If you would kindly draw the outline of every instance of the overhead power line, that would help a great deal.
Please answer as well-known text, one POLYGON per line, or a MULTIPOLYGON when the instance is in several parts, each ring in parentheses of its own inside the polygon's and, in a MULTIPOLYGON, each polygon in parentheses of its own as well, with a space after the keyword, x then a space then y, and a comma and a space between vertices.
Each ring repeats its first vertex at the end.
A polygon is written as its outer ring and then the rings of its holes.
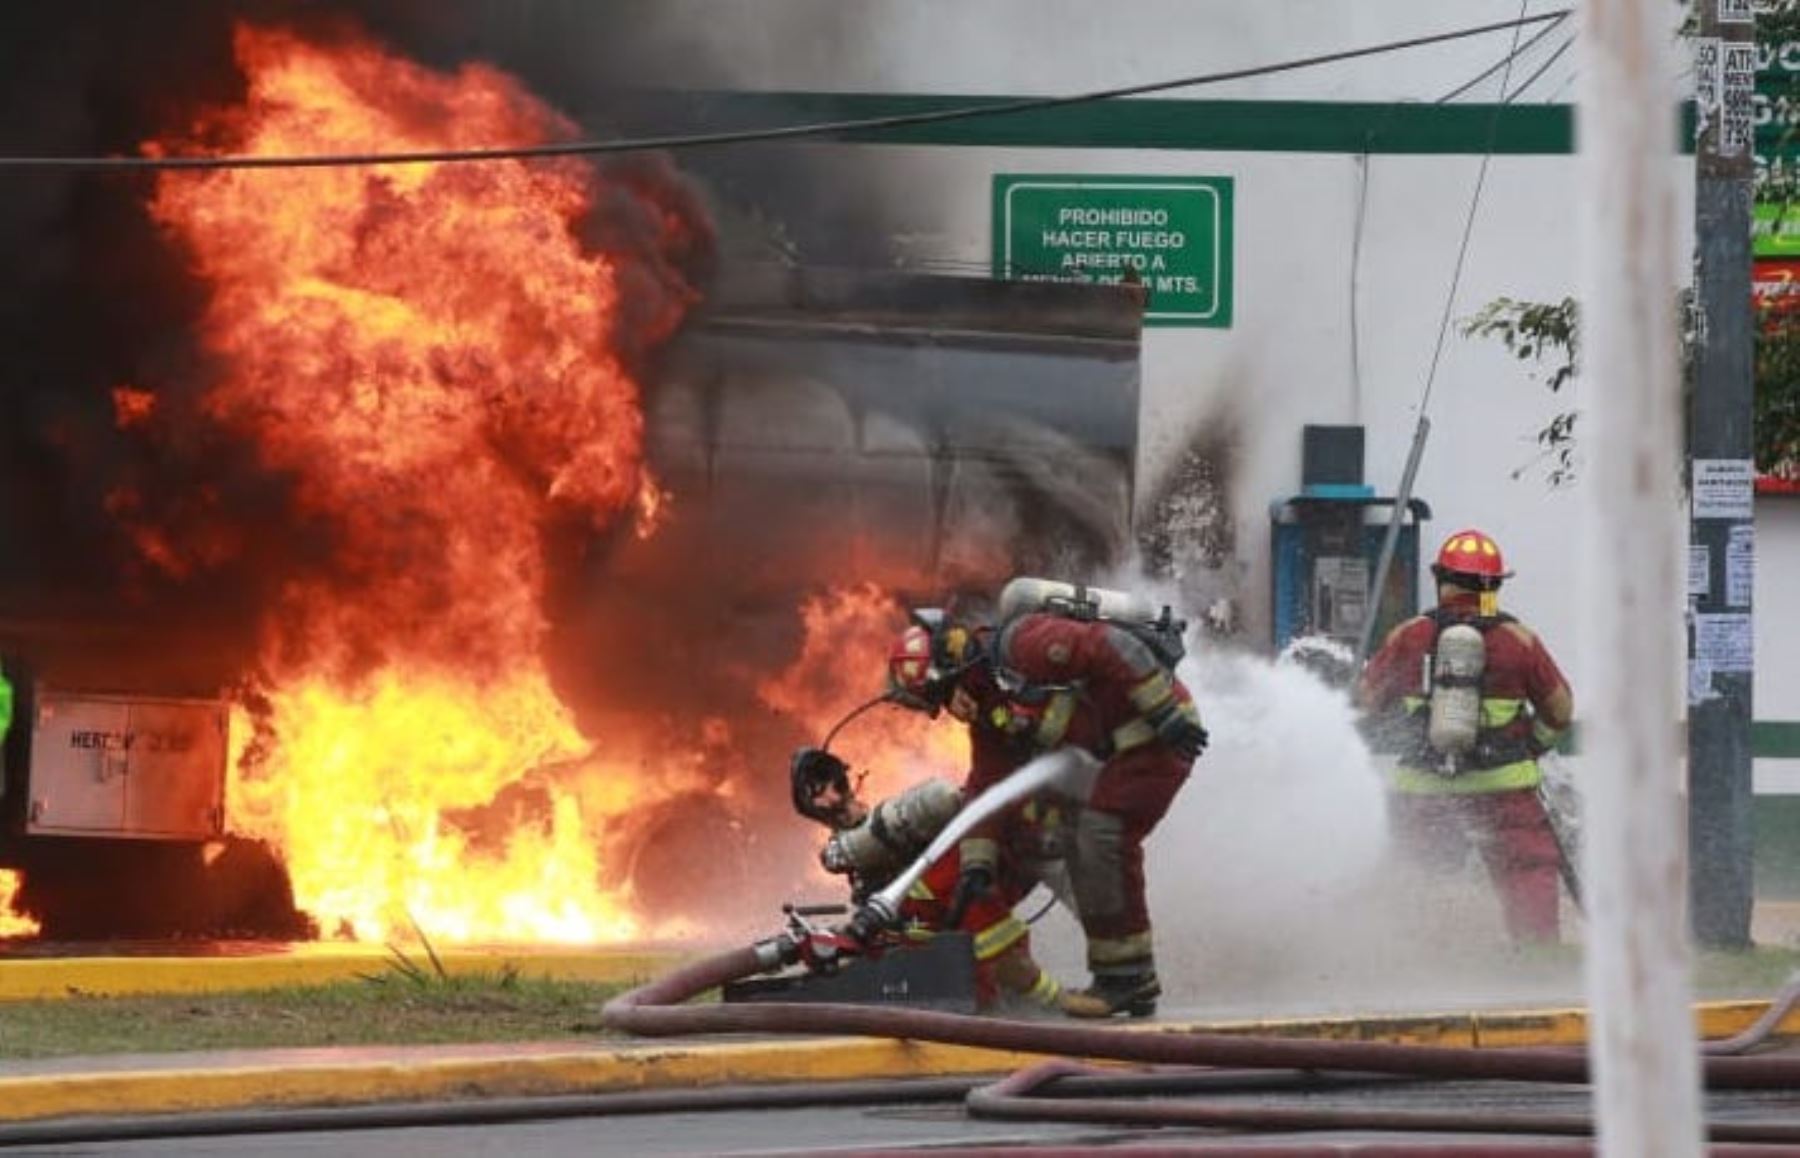
POLYGON ((46 170, 133 171, 337 167, 532 159, 683 149, 834 136, 999 117, 1228 82, 1310 68, 1510 30, 1515 32, 1528 25, 1561 21, 1571 10, 1564 8, 1522 18, 1249 67, 1055 97, 1025 98, 924 112, 740 130, 596 141, 573 141, 488 148, 286 155, 44 156, 0 156, 0 170, 46 170))
POLYGON ((1509 69, 1518 57, 1529 51, 1551 33, 1568 16, 1568 10, 1553 14, 1547 13, 1542 15, 1553 18, 1531 36, 1513 46, 1506 55, 1466 82, 1437 99, 1434 103, 1444 104, 1469 91, 1503 69, 1509 69))
POLYGON ((1573 47, 1576 38, 1572 36, 1566 40, 1549 56, 1522 83, 1502 97, 1502 104, 1512 104, 1573 47))

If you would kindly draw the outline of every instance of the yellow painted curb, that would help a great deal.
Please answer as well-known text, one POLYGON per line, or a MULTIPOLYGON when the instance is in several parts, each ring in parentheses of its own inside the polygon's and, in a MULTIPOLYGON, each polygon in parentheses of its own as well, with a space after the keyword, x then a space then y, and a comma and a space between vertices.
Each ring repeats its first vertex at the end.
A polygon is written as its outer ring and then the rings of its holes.
POLYGON ((408 1100, 591 1093, 736 1084, 999 1073, 1029 1062, 1027 1055, 922 1043, 853 1038, 663 1047, 635 1046, 612 1051, 402 1062, 288 1064, 283 1066, 46 1075, 0 1079, 0 1120, 19 1121, 57 1117, 205 1111, 247 1107, 345 1105, 408 1100))
MULTIPOLYGON (((19 958, 0 960, 0 1001, 39 1000, 84 996, 124 996, 239 991, 325 984, 387 973, 394 959, 386 948, 365 945, 305 945, 290 951, 231 957, 190 958, 158 957, 19 958)), ((518 950, 451 949, 438 951, 447 973, 496 975, 511 969, 523 977, 616 984, 646 981, 691 956, 670 951, 518 950)), ((425 953, 408 951, 409 960, 429 969, 425 953)))
MULTIPOLYGON (((289 1050, 278 1064, 210 1069, 173 1069, 0 1077, 0 1120, 19 1121, 70 1116, 188 1112, 252 1107, 344 1105, 413 1100, 594 1093, 734 1084, 998 1074, 1034 1060, 1027 1054, 928 1043, 856 1038, 827 1038, 674 1045, 623 1045, 574 1051, 408 1061, 305 1061, 289 1050)), ((1586 1019, 1580 1010, 1462 1013, 1389 1018, 1353 1018, 1132 1026, 1137 1032, 1207 1032, 1489 1047, 1581 1044, 1586 1019)), ((1705 1037, 1729 1036, 1751 1025, 1767 1008, 1767 1002, 1726 1002, 1696 1006, 1697 1023, 1705 1037)), ((1799 1015, 1782 1026, 1786 1032, 1800 1031, 1799 1015)))

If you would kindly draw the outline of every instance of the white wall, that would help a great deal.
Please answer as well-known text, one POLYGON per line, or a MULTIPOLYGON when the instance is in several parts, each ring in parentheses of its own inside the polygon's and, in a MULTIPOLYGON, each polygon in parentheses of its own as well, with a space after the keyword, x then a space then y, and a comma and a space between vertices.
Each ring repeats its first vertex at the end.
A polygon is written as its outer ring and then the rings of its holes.
MULTIPOLYGON (((661 0, 650 26, 633 32, 661 50, 648 56, 705 62, 721 82, 757 89, 883 92, 1066 93, 1234 69, 1513 20, 1521 13, 1519 0, 1463 0, 1431 6, 1410 0, 1120 0, 1104 4, 1088 0, 760 0, 729 4, 716 0, 661 0)), ((1436 100, 1505 55, 1513 33, 1504 31, 1409 51, 1405 57, 1388 57, 1243 80, 1186 94, 1238 99, 1436 100)), ((1521 80, 1572 33, 1567 21, 1519 59, 1514 79, 1521 80)), ((1566 53, 1533 90, 1546 94, 1571 74, 1573 53, 1566 53)), ((590 0, 537 0, 539 6, 593 10, 590 0)), ((1567 7, 1558 0, 1527 0, 1527 15, 1567 7)), ((606 37, 611 29, 600 19, 593 34, 606 37)), ((1527 25, 1522 40, 1539 29, 1527 25)))
MULTIPOLYGON (((1753 713, 1758 720, 1800 721, 1800 616, 1800 599, 1795 596, 1792 577, 1800 573, 1800 496, 1769 496, 1758 499, 1756 510, 1757 567, 1753 596, 1756 619, 1756 640, 1753 713)), ((1757 760, 1756 787, 1759 792, 1800 793, 1800 760, 1757 760)))
MULTIPOLYGON (((1232 176, 1236 183, 1235 319, 1230 329, 1151 328, 1144 335, 1141 481, 1152 485, 1198 425, 1227 412, 1242 422, 1244 449, 1234 487, 1234 511, 1252 632, 1267 633, 1268 502, 1299 490, 1302 424, 1352 422, 1367 426, 1366 480, 1385 494, 1396 488, 1418 412, 1480 159, 1461 156, 1375 156, 1370 159, 1361 261, 1355 274, 1360 372, 1351 367, 1352 253, 1361 158, 1334 155, 1141 151, 881 147, 880 164, 908 175, 908 188, 927 191, 894 208, 909 257, 983 267, 990 253, 991 177, 1011 172, 1232 176)), ((1425 550, 1462 525, 1478 524, 1499 539, 1517 573, 1506 602, 1542 630, 1580 688, 1571 545, 1578 495, 1548 487, 1533 438, 1548 417, 1579 402, 1579 387, 1554 396, 1496 343, 1462 339, 1453 324, 1496 296, 1557 299, 1573 290, 1572 157, 1497 157, 1491 166, 1429 407, 1433 428, 1415 491, 1434 508, 1425 550)))
MULTIPOLYGON (((1141 484, 1152 485, 1197 425, 1234 413, 1245 433, 1233 511, 1253 632, 1267 638, 1268 502, 1298 489, 1301 424, 1357 422, 1367 426, 1367 481, 1386 494, 1395 487, 1412 433, 1480 160, 1476 155, 1375 156, 1366 161, 1348 155, 922 147, 818 147, 823 154, 890 177, 905 192, 883 207, 903 258, 926 267, 984 270, 990 260, 990 185, 996 172, 1228 175, 1236 180, 1236 317, 1230 330, 1148 329, 1145 338, 1141 484), (1359 198, 1366 196, 1359 267, 1351 270, 1359 198), (1360 359, 1351 361, 1353 300, 1360 359)), ((1409 0, 1285 0, 1254 4, 1195 0, 790 0, 728 6, 703 0, 666 0, 651 38, 713 63, 717 82, 750 89, 978 93, 1064 93, 1251 65, 1515 18, 1515 0, 1466 0, 1436 7, 1409 0)), ((1550 415, 1580 402, 1579 388, 1554 397, 1496 343, 1466 340, 1450 333, 1429 407, 1433 430, 1415 492, 1434 507, 1425 550, 1462 525, 1480 525, 1501 541, 1517 574, 1505 602, 1545 634, 1580 691, 1586 664, 1576 648, 1573 552, 1578 495, 1548 489, 1532 437, 1550 415)), ((1557 299, 1574 290, 1573 157, 1500 157, 1492 161, 1452 319, 1463 319, 1494 296, 1557 299)), ((1176 97, 1428 101, 1441 97, 1503 56, 1513 37, 1506 31, 1402 53, 1171 94, 1176 97)), ((1800 546, 1800 500, 1788 511, 1777 498, 1760 537, 1757 717, 1800 719, 1800 664, 1779 645, 1800 608, 1782 607, 1769 585, 1800 546)), ((1571 98, 1576 52, 1554 61, 1525 99, 1571 98)), ((1567 23, 1549 32, 1514 66, 1516 86, 1573 35, 1567 23)), ((1683 220, 1691 218, 1691 166, 1670 162, 1683 220)), ((1461 99, 1492 99, 1501 81, 1497 74, 1461 99)), ((1560 7, 1556 0, 1529 0, 1529 13, 1560 7)))

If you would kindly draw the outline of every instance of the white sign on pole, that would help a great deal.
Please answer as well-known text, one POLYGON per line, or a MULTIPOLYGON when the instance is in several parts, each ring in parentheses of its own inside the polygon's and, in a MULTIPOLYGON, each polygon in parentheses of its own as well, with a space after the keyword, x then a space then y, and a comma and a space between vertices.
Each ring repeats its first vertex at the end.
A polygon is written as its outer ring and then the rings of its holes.
POLYGON ((1750 519, 1754 509, 1754 467, 1750 459, 1695 459, 1692 464, 1692 517, 1696 519, 1750 519))
POLYGON ((1688 549, 1687 576, 1687 596, 1703 599, 1710 598, 1710 550, 1706 544, 1691 544, 1688 549))
POLYGON ((1694 61, 1695 131, 1696 140, 1706 132, 1717 113, 1722 94, 1722 64, 1723 42, 1719 37, 1696 37, 1693 42, 1694 61))
POLYGON ((1753 42, 1726 43, 1723 50, 1719 152, 1731 156, 1740 155, 1751 147, 1754 123, 1756 52, 1753 42))
POLYGON ((1695 663, 1716 673, 1746 673, 1753 670, 1753 634, 1751 616, 1740 613, 1696 614, 1695 621, 1695 663))
POLYGON ((1730 607, 1750 607, 1753 599, 1755 548, 1755 525, 1747 523, 1730 527, 1726 554, 1726 604, 1730 607))
POLYGON ((1718 0, 1717 11, 1717 19, 1719 23, 1749 23, 1753 21, 1755 5, 1752 0, 1718 0))

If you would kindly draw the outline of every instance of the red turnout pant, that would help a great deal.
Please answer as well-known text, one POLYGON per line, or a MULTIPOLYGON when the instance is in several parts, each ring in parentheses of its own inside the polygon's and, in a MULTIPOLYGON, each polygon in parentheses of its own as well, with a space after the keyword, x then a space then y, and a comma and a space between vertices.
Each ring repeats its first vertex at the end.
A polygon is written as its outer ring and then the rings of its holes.
POLYGON ((1452 873, 1461 867, 1472 843, 1478 850, 1501 901, 1508 931, 1514 941, 1553 942, 1559 940, 1559 880, 1561 852, 1536 788, 1474 794, 1390 794, 1389 813, 1400 846, 1424 868, 1452 873))

